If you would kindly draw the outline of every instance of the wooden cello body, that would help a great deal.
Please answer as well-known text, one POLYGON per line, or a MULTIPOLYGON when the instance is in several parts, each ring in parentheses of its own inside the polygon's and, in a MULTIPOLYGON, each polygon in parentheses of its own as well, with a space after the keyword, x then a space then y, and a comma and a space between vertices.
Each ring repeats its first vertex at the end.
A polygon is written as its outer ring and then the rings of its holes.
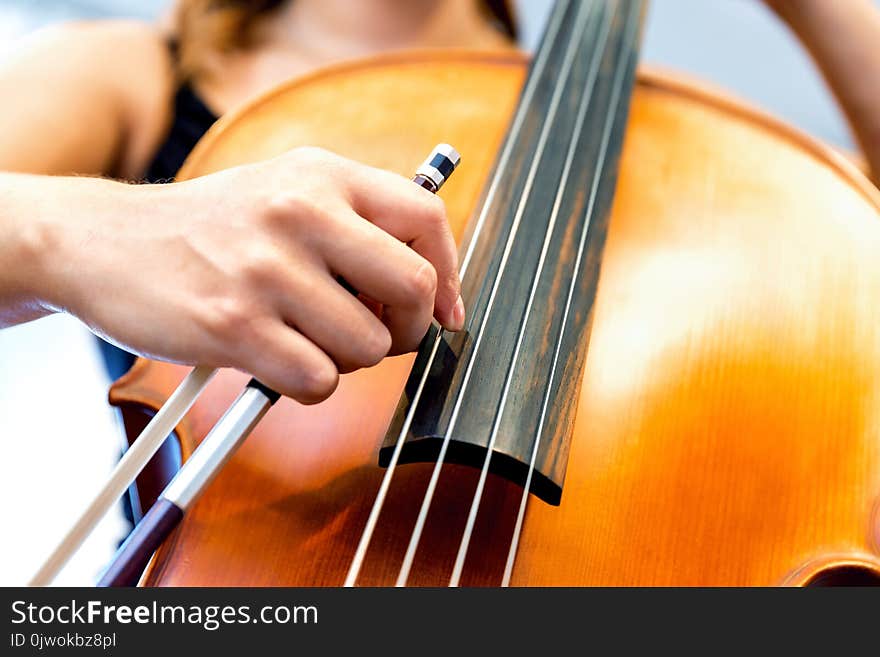
MULTIPOLYGON (((641 72, 634 90, 561 503, 556 507, 533 498, 528 505, 511 582, 515 585, 758 585, 880 582, 880 193, 842 157, 764 115, 672 77, 641 72)), ((281 399, 155 556, 143 585, 342 585, 383 474, 376 458, 413 359, 401 356, 345 377, 332 398, 311 408, 281 399)), ((462 152, 463 164, 442 192, 454 232, 460 237, 502 140, 526 71, 526 59, 517 53, 458 52, 401 54, 334 67, 294 81, 221 121, 195 150, 179 176, 187 178, 274 155, 299 145, 316 145, 407 175, 436 142, 451 142, 462 152), (424 106, 443 122, 425 120, 424 106)), ((413 586, 447 584, 478 473, 468 466, 446 465, 442 473, 409 581, 413 586)), ((399 465, 357 584, 393 585, 425 489, 429 464, 399 465)), ((499 585, 520 497, 520 486, 490 474, 461 584, 499 585)), ((186 373, 185 367, 142 360, 110 392, 130 419, 158 408, 186 373)), ((185 458, 246 382, 246 375, 222 370, 176 432, 185 458)))

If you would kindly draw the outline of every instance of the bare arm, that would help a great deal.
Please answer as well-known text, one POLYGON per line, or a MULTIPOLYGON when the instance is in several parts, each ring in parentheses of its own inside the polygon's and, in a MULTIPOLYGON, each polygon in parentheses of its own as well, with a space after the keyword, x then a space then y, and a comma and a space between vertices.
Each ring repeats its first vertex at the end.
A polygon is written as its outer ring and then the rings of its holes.
POLYGON ((787 23, 812 55, 843 109, 869 164, 874 182, 880 184, 880 11, 871 0, 766 0, 767 4, 787 23))

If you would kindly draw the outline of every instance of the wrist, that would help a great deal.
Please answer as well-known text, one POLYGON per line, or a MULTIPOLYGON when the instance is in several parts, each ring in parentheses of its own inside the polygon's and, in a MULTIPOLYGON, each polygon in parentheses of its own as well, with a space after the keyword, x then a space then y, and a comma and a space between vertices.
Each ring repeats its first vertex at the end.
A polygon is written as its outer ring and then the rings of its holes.
POLYGON ((24 217, 17 228, 19 237, 19 249, 22 265, 20 269, 20 286, 25 293, 47 312, 57 312, 65 309, 62 295, 57 294, 60 282, 55 274, 58 269, 60 242, 63 236, 63 217, 45 211, 46 200, 35 200, 34 205, 40 208, 24 217))
POLYGON ((45 202, 36 183, 37 177, 18 174, 2 174, 0 181, 0 260, 3 268, 3 275, 0 281, 0 309, 4 318, 3 324, 25 321, 47 314, 50 310, 44 299, 48 273, 46 265, 51 245, 55 240, 54 229, 40 208, 45 202))
POLYGON ((28 226, 22 226, 22 255, 27 258, 22 285, 45 311, 65 311, 86 319, 88 303, 93 295, 102 293, 99 283, 103 276, 95 273, 104 267, 109 254, 116 253, 120 245, 114 244, 120 222, 131 218, 139 206, 140 186, 96 178, 30 178, 33 211, 26 217, 28 226))

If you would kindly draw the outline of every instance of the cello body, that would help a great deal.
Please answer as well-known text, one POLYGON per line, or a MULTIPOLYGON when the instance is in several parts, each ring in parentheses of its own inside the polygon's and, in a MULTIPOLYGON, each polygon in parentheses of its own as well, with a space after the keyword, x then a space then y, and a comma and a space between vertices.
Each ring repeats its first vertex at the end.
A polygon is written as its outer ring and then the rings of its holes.
MULTIPOLYGON (((843 157, 765 115, 672 76, 640 72, 633 96, 606 245, 561 503, 555 507, 533 497, 528 505, 511 580, 512 585, 766 585, 880 582, 880 193, 843 157)), ((344 377, 329 400, 308 408, 285 398, 276 404, 155 556, 141 583, 152 586, 341 586, 383 476, 377 456, 414 357, 401 356, 344 377)), ((407 175, 437 142, 453 143, 463 155, 462 165, 442 192, 454 233, 460 238, 499 148, 526 72, 526 58, 515 52, 408 52, 332 67, 291 82, 219 121, 192 154, 178 177, 183 180, 311 144, 407 175)), ((439 586, 447 583, 479 472, 466 466, 445 465, 409 579, 412 585, 439 586)), ((427 485, 431 464, 399 465, 357 584, 393 585, 427 485)), ((490 474, 461 581, 463 585, 497 586, 501 581, 522 488, 490 474)), ((142 360, 111 389, 111 400, 131 418, 157 410, 188 370, 182 366, 142 360)), ((243 373, 221 370, 174 435, 185 459, 246 383, 243 373)))

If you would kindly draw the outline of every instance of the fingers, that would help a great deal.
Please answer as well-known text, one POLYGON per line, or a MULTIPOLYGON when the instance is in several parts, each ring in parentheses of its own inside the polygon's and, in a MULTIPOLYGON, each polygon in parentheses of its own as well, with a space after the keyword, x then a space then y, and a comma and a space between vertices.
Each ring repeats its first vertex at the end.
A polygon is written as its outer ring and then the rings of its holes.
POLYGON ((339 380, 339 372, 330 357, 310 340, 281 321, 267 318, 256 325, 247 340, 242 341, 240 354, 235 366, 249 373, 274 390, 305 404, 313 404, 323 401, 335 391, 339 380))
POLYGON ((428 329, 434 312, 437 287, 437 273, 429 261, 384 231, 351 212, 351 218, 345 221, 346 229, 338 233, 336 239, 326 241, 322 246, 326 262, 335 275, 339 275, 360 292, 383 305, 382 319, 391 337, 390 355, 414 351, 428 329))
POLYGON ((392 346, 392 337, 385 325, 358 299, 340 286, 338 282, 326 271, 304 273, 298 280, 291 280, 291 287, 278 295, 277 303, 284 320, 305 335, 328 355, 342 373, 377 364, 387 355, 392 346))
POLYGON ((252 264, 242 269, 246 300, 262 305, 265 314, 252 323, 259 335, 235 336, 236 366, 247 371, 272 388, 303 403, 317 403, 330 395, 337 385, 339 374, 378 363, 384 356, 415 350, 435 317, 448 330, 460 330, 464 323, 456 249, 441 200, 403 177, 357 163, 317 149, 298 149, 289 170, 297 173, 284 184, 285 193, 275 193, 258 221, 272 247, 249 248, 246 253, 257 253, 252 264), (337 280, 341 276, 366 297, 381 304, 381 320, 356 297, 344 290, 337 280))
POLYGON ((459 330, 463 327, 464 309, 459 300, 460 290, 456 245, 446 218, 445 207, 441 199, 407 179, 389 172, 352 162, 346 161, 345 182, 353 209, 373 224, 399 240, 406 243, 434 267, 437 281, 434 315, 445 329, 459 330))

